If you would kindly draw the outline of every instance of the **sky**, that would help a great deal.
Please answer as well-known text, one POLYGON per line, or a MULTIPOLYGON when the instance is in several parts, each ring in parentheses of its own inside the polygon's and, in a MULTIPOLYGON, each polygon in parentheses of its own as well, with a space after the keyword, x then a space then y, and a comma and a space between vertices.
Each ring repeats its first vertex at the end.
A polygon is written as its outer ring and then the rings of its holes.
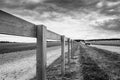
MULTIPOLYGON (((120 38, 120 1, 118 0, 0 0, 0 9, 4 11, 8 12, 14 15, 26 20, 30 22, 38 25, 41 24, 45 25, 47 28, 48 29, 55 32, 70 38, 75 39, 92 39, 111 38, 120 38)), ((0 40, 4 40, 4 39, 13 41, 13 37, 3 36, 5 35, 0 35, 3 38, 0 38, 0 40)), ((32 40, 27 40, 30 41, 35 41, 35 39, 30 39, 32 40)), ((18 41, 18 37, 14 40, 18 41)), ((26 41, 25 37, 23 40, 26 41)))

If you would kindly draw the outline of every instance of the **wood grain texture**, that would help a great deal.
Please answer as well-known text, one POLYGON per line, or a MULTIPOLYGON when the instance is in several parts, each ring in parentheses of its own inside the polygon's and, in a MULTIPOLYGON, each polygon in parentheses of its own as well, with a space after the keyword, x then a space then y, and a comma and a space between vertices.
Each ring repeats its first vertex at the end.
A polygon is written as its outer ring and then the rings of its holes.
POLYGON ((71 58, 73 58, 73 40, 71 40, 71 58))
POLYGON ((2 11, 0 9, 0 34, 5 34, 12 35, 21 36, 32 37, 36 37, 36 29, 35 25, 22 19, 21 19, 10 14, 2 11))
POLYGON ((61 35, 58 34, 49 30, 47 30, 47 39, 57 40, 61 40, 61 35))
POLYGON ((70 48, 70 38, 68 38, 68 63, 70 67, 70 62, 71 58, 70 55, 71 57, 70 48))
POLYGON ((65 36, 61 36, 61 57, 62 55, 61 62, 61 73, 64 77, 65 73, 65 36))
MULTIPOLYGON (((14 35, 19 36, 34 37, 36 37, 36 28, 35 24, 33 24, 29 22, 19 18, 10 14, 0 10, 0 34, 14 35)), ((56 40, 60 40, 61 39, 61 35, 58 34, 49 30, 47 30, 47 39, 56 40)))
POLYGON ((37 80, 46 80, 46 68, 47 62, 46 59, 47 61, 46 54, 47 50, 46 52, 47 48, 46 50, 47 46, 46 39, 46 34, 47 30, 45 26, 37 26, 37 55, 36 53, 37 61, 37 65, 36 69, 37 69, 36 73, 37 77, 37 80))

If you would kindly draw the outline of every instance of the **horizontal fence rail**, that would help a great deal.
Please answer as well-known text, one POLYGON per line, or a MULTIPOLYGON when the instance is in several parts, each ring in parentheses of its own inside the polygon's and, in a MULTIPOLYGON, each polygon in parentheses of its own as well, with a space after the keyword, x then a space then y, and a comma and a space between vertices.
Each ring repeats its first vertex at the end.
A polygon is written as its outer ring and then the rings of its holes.
POLYGON ((47 65, 46 61, 47 39, 61 41, 61 53, 62 57, 61 64, 61 74, 65 75, 65 45, 67 41, 68 43, 67 42, 68 46, 68 61, 70 65, 70 59, 73 54, 73 50, 72 50, 74 42, 75 43, 76 43, 75 41, 62 35, 60 35, 47 29, 44 25, 36 25, 24 20, 10 14, 0 10, 0 34, 14 35, 18 36, 33 37, 37 38, 37 50, 36 59, 37 57, 36 62, 37 60, 36 70, 37 80, 46 80, 46 63, 47 65))
POLYGON ((62 37, 58 34, 49 30, 47 30, 47 39, 58 40, 62 39, 60 38, 62 37))
POLYGON ((16 17, 12 15, 2 11, 0 11, 0 34, 5 34, 12 35, 21 36, 32 37, 36 37, 36 29, 35 25, 31 23, 16 17))

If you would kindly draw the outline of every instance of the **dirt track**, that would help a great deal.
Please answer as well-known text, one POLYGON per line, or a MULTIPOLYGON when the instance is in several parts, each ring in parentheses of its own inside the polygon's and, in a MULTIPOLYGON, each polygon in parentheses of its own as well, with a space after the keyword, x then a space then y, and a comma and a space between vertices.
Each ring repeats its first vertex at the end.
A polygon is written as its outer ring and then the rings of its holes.
MULTIPOLYGON (((73 59, 71 59, 71 63, 70 72, 68 67, 66 69, 66 75, 62 77, 61 75, 60 77, 60 59, 58 59, 56 63, 55 63, 48 69, 48 73, 53 71, 56 72, 52 75, 48 75, 52 77, 51 78, 47 80, 62 80, 63 77, 63 80, 120 80, 120 55, 117 53, 101 49, 88 46, 82 45, 81 46, 76 52, 73 59)), ((66 66, 68 66, 68 65, 67 63, 66 66)))
POLYGON ((81 54, 83 54, 82 57, 83 55, 83 59, 81 57, 81 61, 82 59, 83 61, 82 60, 83 67, 84 65, 83 62, 85 62, 85 67, 86 69, 84 69, 84 66, 83 68, 83 75, 87 75, 87 79, 83 79, 86 80, 120 80, 120 55, 118 53, 109 51, 106 50, 93 47, 89 47, 89 46, 82 45, 81 48, 82 48, 81 50, 81 54), (86 67, 86 61, 87 63, 87 68, 86 67))

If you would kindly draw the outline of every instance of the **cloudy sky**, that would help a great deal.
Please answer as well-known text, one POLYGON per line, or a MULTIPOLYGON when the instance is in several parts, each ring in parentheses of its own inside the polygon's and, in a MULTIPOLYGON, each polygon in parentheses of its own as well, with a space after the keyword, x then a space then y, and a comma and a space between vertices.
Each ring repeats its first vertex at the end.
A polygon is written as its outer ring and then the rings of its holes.
MULTIPOLYGON (((29 21, 35 24, 44 24, 48 29, 60 34, 61 34, 74 39, 89 39, 108 38, 120 38, 120 0, 0 0, 0 9, 15 15, 19 17, 29 21)), ((5 39, 5 37, 2 35, 0 36, 4 37, 4 38, 1 39, 5 39)))

